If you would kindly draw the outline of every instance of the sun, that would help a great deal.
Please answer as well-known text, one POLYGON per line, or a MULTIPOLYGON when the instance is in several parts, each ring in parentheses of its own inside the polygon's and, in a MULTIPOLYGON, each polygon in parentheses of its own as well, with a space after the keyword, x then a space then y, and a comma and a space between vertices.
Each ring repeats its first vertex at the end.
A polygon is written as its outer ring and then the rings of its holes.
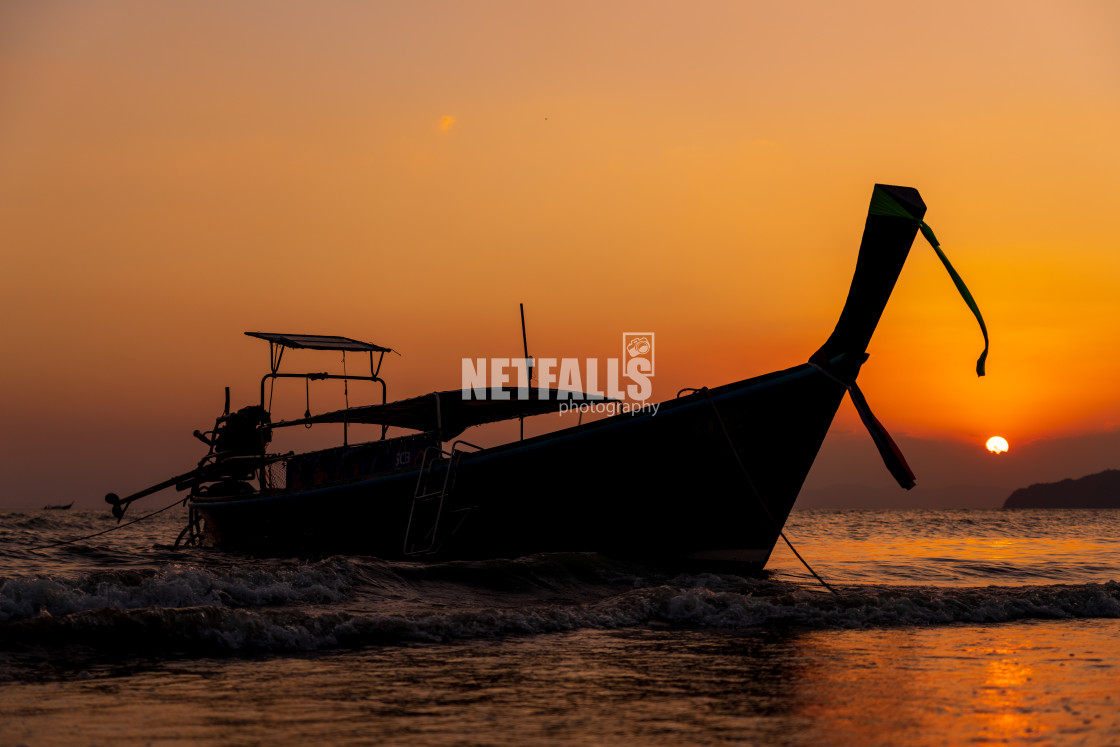
POLYGON ((1008 442, 1003 438, 999 436, 993 436, 986 442, 986 446, 989 451, 997 454, 1007 452, 1009 447, 1008 442))

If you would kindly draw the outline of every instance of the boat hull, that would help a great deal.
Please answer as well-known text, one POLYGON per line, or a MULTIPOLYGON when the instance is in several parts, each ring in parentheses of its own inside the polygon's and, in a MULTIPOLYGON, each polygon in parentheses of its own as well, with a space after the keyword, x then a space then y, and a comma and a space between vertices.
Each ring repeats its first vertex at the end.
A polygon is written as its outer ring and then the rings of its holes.
MULTIPOLYGON (((211 543, 228 550, 260 554, 299 555, 357 553, 389 558, 457 559, 518 556, 552 551, 594 551, 622 557, 731 563, 761 568, 767 561, 844 395, 845 387, 807 365, 662 402, 658 410, 627 414, 482 451, 464 453, 453 468, 446 497, 414 503, 420 471, 414 468, 350 483, 224 499, 194 498, 190 504, 204 520, 204 534, 211 543)), ((443 462, 424 480, 426 485, 442 486, 448 463, 443 462)))

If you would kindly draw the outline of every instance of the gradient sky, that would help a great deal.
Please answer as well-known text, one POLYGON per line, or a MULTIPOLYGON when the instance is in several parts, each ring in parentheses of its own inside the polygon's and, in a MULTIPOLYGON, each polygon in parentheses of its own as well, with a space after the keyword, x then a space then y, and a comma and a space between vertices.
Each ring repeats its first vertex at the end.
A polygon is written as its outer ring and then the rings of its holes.
MULTIPOLYGON (((974 377, 981 334, 932 251, 919 237, 876 336, 860 381, 877 415, 896 436, 971 449, 1002 474, 982 443, 997 432, 1018 448, 1065 438, 1104 445, 1120 426, 1120 254, 1114 249, 1120 167, 1120 4, 1109 2, 662 2, 31 2, 0 4, 0 312, 4 321, 2 384, 5 411, 1 506, 76 499, 93 507, 107 490, 130 491, 193 466, 201 446, 188 434, 212 424, 228 384, 236 407, 254 401, 268 351, 245 330, 341 334, 396 348, 385 368, 392 396, 459 386, 461 357, 517 355, 521 349, 517 302, 525 302, 535 356, 616 357, 622 331, 654 331, 658 338, 654 399, 668 399, 681 387, 719 384, 802 362, 829 335, 846 293, 873 183, 914 185, 928 204, 927 220, 980 304, 993 339, 986 379, 974 377)), ((843 406, 835 431, 865 440, 851 406, 843 406)), ((932 470, 951 474, 960 466, 946 456, 932 470)))

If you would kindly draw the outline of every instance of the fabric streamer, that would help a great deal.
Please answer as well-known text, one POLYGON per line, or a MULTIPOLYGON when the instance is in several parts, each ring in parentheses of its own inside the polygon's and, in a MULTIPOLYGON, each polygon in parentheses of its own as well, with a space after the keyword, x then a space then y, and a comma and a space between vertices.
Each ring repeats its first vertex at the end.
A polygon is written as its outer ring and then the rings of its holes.
POLYGON ((930 244, 948 272, 960 294, 978 321, 985 343, 983 351, 977 361, 976 370, 978 376, 984 376, 986 360, 989 348, 989 340, 986 326, 976 302, 960 276, 953 267, 941 247, 931 228, 922 220, 915 218, 886 191, 876 186, 873 192, 869 214, 907 218, 918 223, 922 234, 930 244))
POLYGON ((855 381, 840 376, 826 359, 814 356, 808 361, 810 365, 847 389, 849 396, 888 470, 902 488, 910 491, 916 484, 916 477, 896 443, 882 424, 873 414, 865 397, 855 381))

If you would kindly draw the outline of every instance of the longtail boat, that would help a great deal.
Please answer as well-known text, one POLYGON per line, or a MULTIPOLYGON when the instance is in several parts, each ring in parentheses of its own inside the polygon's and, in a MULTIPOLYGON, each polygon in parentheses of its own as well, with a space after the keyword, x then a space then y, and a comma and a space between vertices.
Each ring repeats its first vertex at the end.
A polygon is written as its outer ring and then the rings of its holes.
POLYGON ((983 376, 988 336, 976 305, 923 220, 927 208, 914 188, 875 185, 850 291, 833 332, 808 361, 787 369, 718 386, 686 390, 655 408, 644 408, 483 449, 460 437, 475 425, 558 411, 567 403, 598 401, 587 393, 534 387, 516 397, 509 389, 489 389, 481 399, 457 389, 389 402, 380 372, 387 347, 338 336, 245 333, 269 342, 272 366, 262 379, 260 403, 230 413, 228 400, 212 431, 194 433, 209 449, 195 469, 125 498, 106 496, 119 520, 130 502, 168 487, 187 492, 188 524, 178 539, 246 553, 275 555, 364 554, 390 559, 444 560, 518 556, 551 551, 594 551, 621 557, 738 564, 754 570, 765 566, 845 394, 850 396, 893 477, 908 490, 915 478, 887 431, 873 415, 856 382, 872 336, 919 230, 929 239, 982 327, 986 347, 976 369, 983 376), (363 379, 381 384, 382 402, 272 423, 266 390, 282 377, 363 379), (303 453, 269 453, 273 429, 321 423, 381 425, 379 439, 303 453), (297 348, 369 354, 369 375, 279 372, 284 350, 297 348), (408 432, 387 438, 389 428, 408 432))

